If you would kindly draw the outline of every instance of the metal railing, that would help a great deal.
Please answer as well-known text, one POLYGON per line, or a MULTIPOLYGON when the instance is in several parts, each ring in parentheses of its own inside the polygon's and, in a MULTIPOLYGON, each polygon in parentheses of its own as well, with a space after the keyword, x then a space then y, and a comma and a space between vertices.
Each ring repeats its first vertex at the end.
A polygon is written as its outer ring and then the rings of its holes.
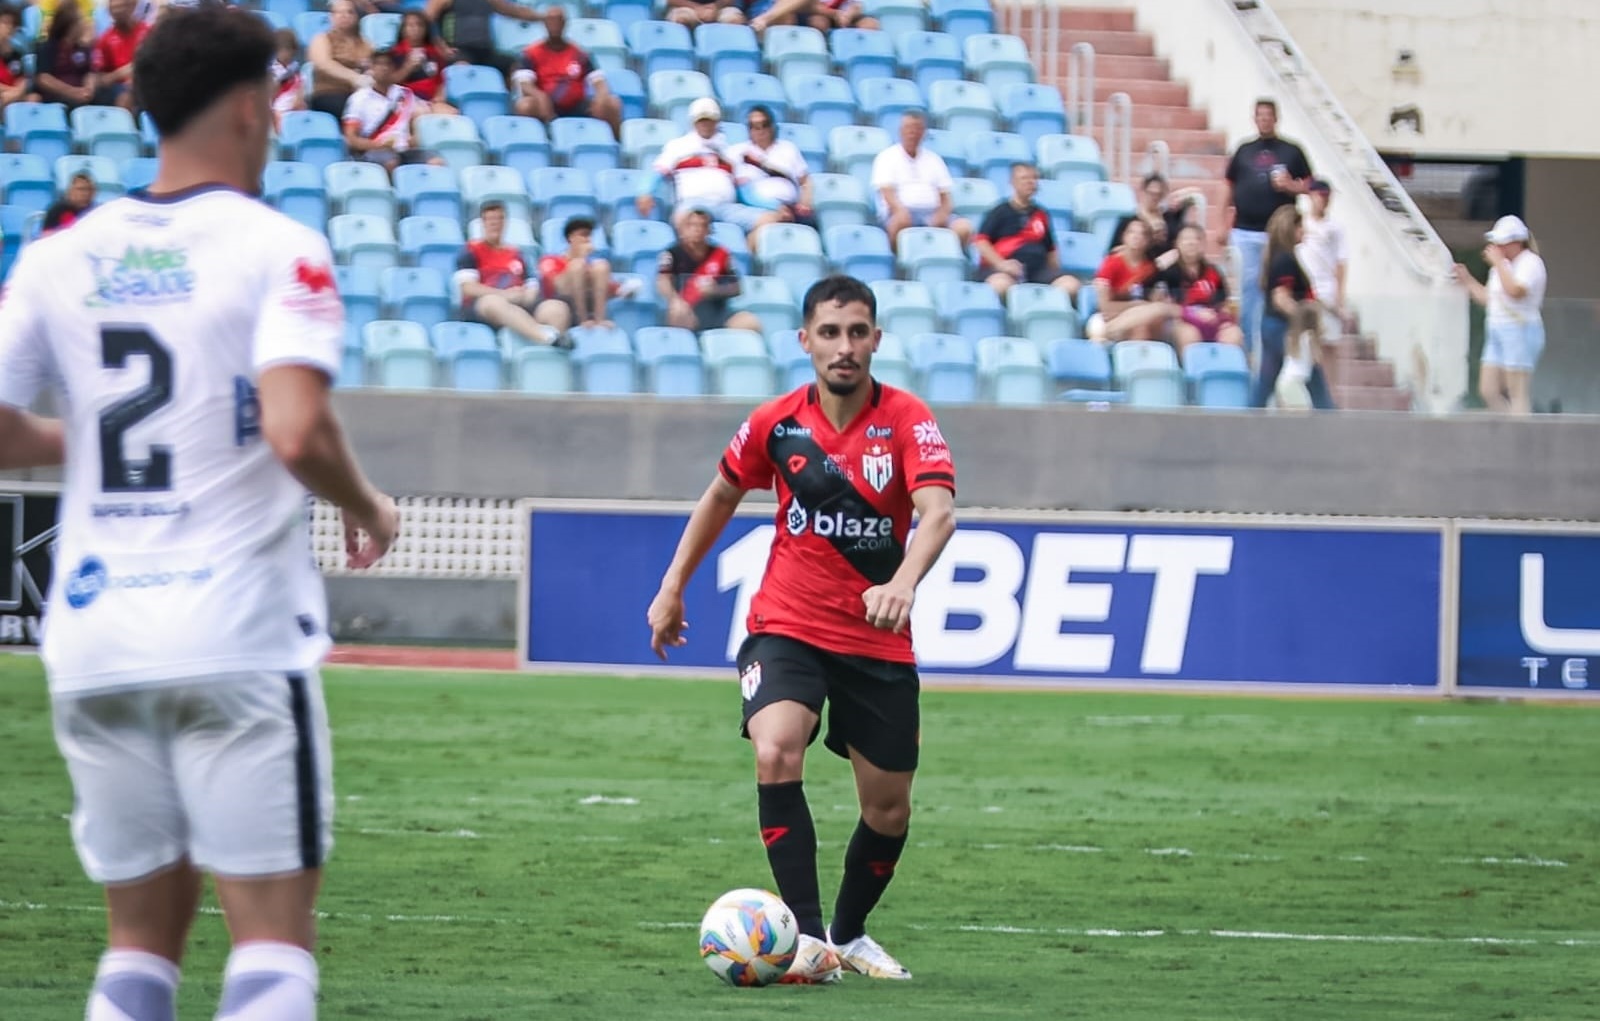
POLYGON ((1128 182, 1133 176, 1131 150, 1132 128, 1132 99, 1127 93, 1119 92, 1109 96, 1106 105, 1103 150, 1106 163, 1108 180, 1128 182))
POLYGON ((1095 50, 1089 42, 1080 42, 1073 45, 1068 53, 1067 72, 1067 110, 1071 129, 1078 134, 1093 135, 1096 80, 1095 65, 1095 50))
MULTIPOLYGON (((1033 57, 1040 81, 1056 84, 1062 81, 1062 50, 1061 5, 1047 0, 1010 0, 996 5, 1000 30, 1023 39, 1033 57)), ((1089 43, 1077 43, 1066 55, 1065 77, 1066 107, 1070 130, 1079 134, 1091 134, 1094 126, 1095 87, 1094 50, 1089 43)))

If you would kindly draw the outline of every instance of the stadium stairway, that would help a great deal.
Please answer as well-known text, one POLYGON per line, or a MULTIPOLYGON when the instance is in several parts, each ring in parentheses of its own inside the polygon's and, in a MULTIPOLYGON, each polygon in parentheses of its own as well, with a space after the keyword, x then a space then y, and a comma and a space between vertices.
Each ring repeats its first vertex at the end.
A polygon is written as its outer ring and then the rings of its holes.
POLYGON ((1348 336, 1332 341, 1334 357, 1328 366, 1329 381, 1336 405, 1345 410, 1410 411, 1414 407, 1411 390, 1397 385, 1395 366, 1391 361, 1377 357, 1377 341, 1372 337, 1348 336))

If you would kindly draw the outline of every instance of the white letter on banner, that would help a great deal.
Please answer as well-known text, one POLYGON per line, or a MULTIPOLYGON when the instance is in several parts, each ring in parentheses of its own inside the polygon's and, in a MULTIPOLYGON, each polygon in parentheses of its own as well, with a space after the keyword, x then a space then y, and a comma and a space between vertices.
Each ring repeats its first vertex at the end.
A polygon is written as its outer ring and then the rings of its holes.
POLYGON ((912 627, 920 663, 946 668, 983 666, 997 660, 1010 648, 1017 632, 1020 611, 1015 598, 1023 580, 1024 564, 1022 553, 1009 537, 994 531, 958 529, 918 588, 912 611, 912 627), (946 630, 951 614, 978 616, 980 626, 971 630, 946 630), (983 578, 973 581, 955 581, 958 568, 981 569, 983 578))
POLYGON ((1572 658, 1564 660, 1562 668, 1562 681, 1564 686, 1570 689, 1584 689, 1588 688, 1587 679, 1587 670, 1588 660, 1579 658, 1572 658))
POLYGON ((1141 662, 1141 671, 1147 673, 1176 673, 1181 670, 1189 631, 1197 578, 1199 574, 1226 575, 1230 570, 1233 540, 1230 536, 1138 535, 1132 538, 1127 559, 1127 571, 1141 573, 1153 573, 1155 577, 1141 662))
POLYGON ((1540 673, 1548 664, 1548 659, 1543 657, 1523 657, 1520 664, 1529 671, 1529 682, 1531 687, 1538 687, 1540 683, 1540 673))
POLYGON ((1106 622, 1110 614, 1112 585, 1070 581, 1073 569, 1102 573, 1121 573, 1127 543, 1126 536, 1041 533, 1035 537, 1023 610, 1023 619, 1013 663, 1019 669, 1065 672, 1104 673, 1110 670, 1115 640, 1113 635, 1060 634, 1060 626, 1064 621, 1090 623, 1106 622))
POLYGON ((1600 655, 1600 630, 1557 628, 1547 625, 1544 606, 1544 555, 1535 553, 1525 553, 1521 558, 1520 622, 1523 639, 1534 651, 1552 655, 1587 656, 1600 655))
POLYGON ((755 528, 725 549, 717 558, 717 584, 719 593, 737 587, 735 603, 729 629, 726 659, 731 662, 736 659, 738 650, 747 635, 746 622, 752 599, 762 580, 776 529, 770 524, 755 528))

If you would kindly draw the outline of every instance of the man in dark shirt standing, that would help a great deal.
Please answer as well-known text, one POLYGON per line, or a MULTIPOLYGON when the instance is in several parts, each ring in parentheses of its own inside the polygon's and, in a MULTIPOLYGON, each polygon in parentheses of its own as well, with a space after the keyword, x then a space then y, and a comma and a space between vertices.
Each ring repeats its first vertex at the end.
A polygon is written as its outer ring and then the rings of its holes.
POLYGON ((1259 99, 1255 107, 1255 122, 1260 136, 1241 145, 1232 157, 1225 176, 1232 187, 1227 219, 1231 232, 1230 242, 1238 253, 1241 327, 1245 330, 1247 351, 1258 351, 1263 303, 1261 264, 1267 240, 1266 227, 1273 213, 1282 206, 1295 204, 1297 197, 1308 190, 1312 176, 1305 154, 1297 144, 1276 136, 1278 109, 1274 100, 1259 99))
POLYGON ((1011 167, 1012 198, 987 212, 974 241, 980 260, 979 272, 1002 299, 1008 290, 1017 283, 1047 284, 1061 290, 1073 301, 1081 283, 1077 278, 1061 270, 1049 213, 1032 202, 1038 187, 1038 169, 1030 164, 1018 163, 1011 167))

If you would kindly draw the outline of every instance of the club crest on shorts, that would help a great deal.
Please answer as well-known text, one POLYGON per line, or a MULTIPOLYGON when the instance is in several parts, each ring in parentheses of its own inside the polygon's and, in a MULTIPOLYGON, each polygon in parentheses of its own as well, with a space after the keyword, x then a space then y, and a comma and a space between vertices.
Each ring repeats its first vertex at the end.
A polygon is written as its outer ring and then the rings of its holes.
POLYGON ((864 478, 875 491, 882 492, 892 479, 894 473, 892 452, 886 451, 880 444, 873 444, 862 457, 862 470, 864 478))
POLYGON ((761 666, 760 662, 753 662, 740 673, 740 683, 742 698, 747 701, 753 698, 761 682, 761 666))

